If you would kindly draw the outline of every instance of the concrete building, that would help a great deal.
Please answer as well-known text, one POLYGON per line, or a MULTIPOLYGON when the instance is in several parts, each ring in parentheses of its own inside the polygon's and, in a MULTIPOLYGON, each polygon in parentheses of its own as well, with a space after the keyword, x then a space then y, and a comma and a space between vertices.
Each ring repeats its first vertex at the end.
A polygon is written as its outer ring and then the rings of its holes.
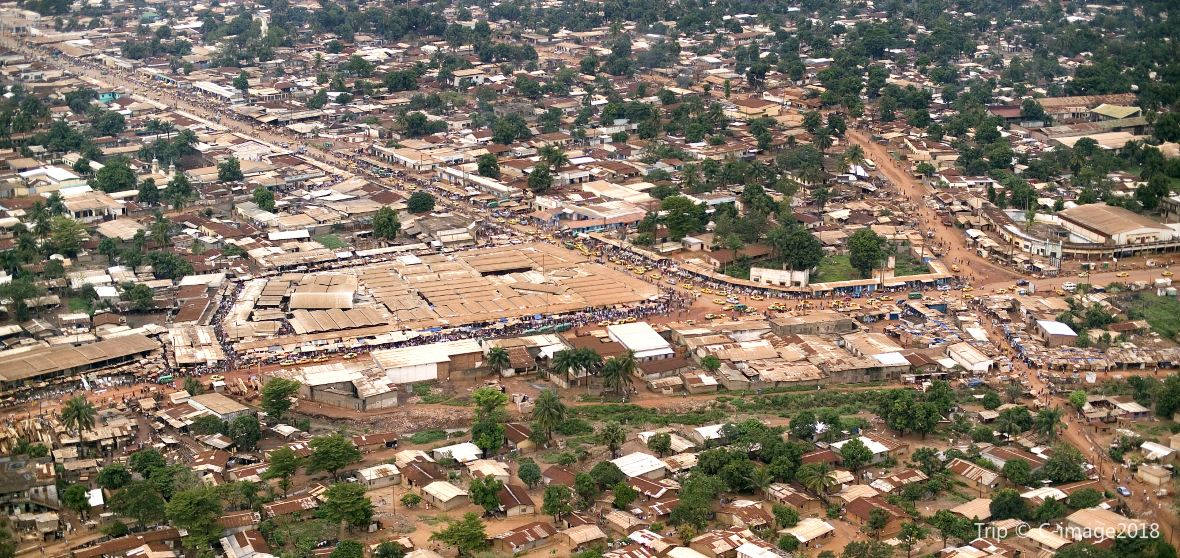
POLYGON ((1176 231, 1149 217, 1138 214, 1123 208, 1097 203, 1077 206, 1056 213, 1063 227, 1086 242, 1122 246, 1168 241, 1176 237, 1176 231))

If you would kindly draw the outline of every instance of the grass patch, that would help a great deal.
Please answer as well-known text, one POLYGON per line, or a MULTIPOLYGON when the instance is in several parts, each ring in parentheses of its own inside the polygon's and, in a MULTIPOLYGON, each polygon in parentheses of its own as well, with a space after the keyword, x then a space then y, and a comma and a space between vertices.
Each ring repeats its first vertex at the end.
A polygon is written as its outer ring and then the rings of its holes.
POLYGON ((408 441, 414 444, 427 444, 443 440, 447 438, 447 435, 445 431, 440 429, 433 429, 431 430, 419 431, 408 437, 408 441))
POLYGON ((895 276, 899 277, 902 276, 926 274, 930 272, 928 265, 912 255, 907 248, 898 252, 895 259, 895 276))
POLYGON ((1155 332, 1168 339, 1175 339, 1180 330, 1180 300, 1169 297, 1163 297, 1147 292, 1138 292, 1125 299, 1122 305, 1130 319, 1145 319, 1155 332))
POLYGON ((852 280, 861 278, 858 273, 851 265, 848 254, 837 254, 833 255, 828 255, 822 258, 815 272, 811 278, 811 283, 819 283, 852 280))
POLYGON ((719 422, 728 416, 729 412, 719 409, 713 409, 681 413, 671 412, 662 412, 657 409, 646 408, 631 404, 603 404, 576 407, 570 410, 573 416, 593 421, 607 421, 611 420, 630 425, 644 425, 649 424, 662 426, 672 424, 680 424, 697 426, 719 422))
POLYGON ((73 298, 68 298, 66 302, 70 311, 76 313, 84 313, 88 312, 89 307, 87 302, 84 298, 78 297, 73 298))
POLYGON ((419 520, 428 525, 433 526, 453 521, 447 514, 437 514, 439 515, 421 516, 419 520))
POLYGON ((331 250, 337 250, 346 247, 346 243, 337 236, 333 234, 322 234, 324 235, 315 236, 314 240, 331 250))

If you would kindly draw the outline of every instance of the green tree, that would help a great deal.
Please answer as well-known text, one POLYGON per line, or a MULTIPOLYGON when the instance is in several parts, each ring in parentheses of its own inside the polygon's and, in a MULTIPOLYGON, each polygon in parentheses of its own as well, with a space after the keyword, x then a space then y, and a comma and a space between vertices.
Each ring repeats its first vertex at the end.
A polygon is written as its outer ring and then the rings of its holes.
POLYGON ((223 183, 239 181, 243 180, 244 176, 241 170, 240 162, 236 157, 230 156, 228 159, 218 164, 218 181, 223 183))
POLYGON ((433 210, 435 206, 435 200, 434 196, 424 190, 419 190, 412 193, 407 202, 407 208, 411 213, 420 214, 429 212, 433 210))
POLYGON ((50 245, 55 251, 72 257, 77 255, 80 251, 84 242, 88 239, 88 235, 84 227, 76 221, 68 217, 62 216, 56 216, 51 219, 50 245))
POLYGON ((1062 419, 1063 413, 1058 407, 1039 409, 1033 421, 1034 430, 1046 438, 1051 441, 1056 439, 1060 431, 1064 426, 1062 419))
POLYGON ((616 458, 619 452, 626 439, 626 431, 622 425, 616 421, 608 421, 603 425, 598 434, 600 442, 607 447, 611 454, 612 458, 616 458))
POLYGON ((907 558, 912 558, 913 551, 928 534, 927 530, 919 524, 912 521, 908 521, 903 523, 897 537, 901 543, 899 546, 906 551, 907 558))
POLYGON ((656 453, 658 457, 663 457, 671 453, 671 437, 669 433, 665 432, 661 432, 653 435, 648 440, 647 445, 650 450, 656 453))
POLYGON ((102 488, 109 490, 117 490, 127 485, 132 480, 132 476, 125 466, 120 463, 113 463, 102 468, 96 480, 98 485, 102 488))
POLYGON ((878 508, 873 508, 870 512, 865 524, 864 528, 874 539, 878 539, 882 530, 888 525, 889 517, 885 511, 878 508))
POLYGON ((993 410, 999 407, 1003 403, 997 393, 992 391, 985 392, 981 401, 984 408, 988 410, 993 410))
POLYGON ((271 420, 277 422, 281 421, 286 412, 290 409, 292 404, 290 398, 296 394, 301 386, 298 382, 272 376, 266 383, 261 392, 261 406, 271 420))
POLYGON ((256 447, 258 442, 261 438, 261 430, 259 422, 256 416, 252 415, 242 415, 235 418, 229 425, 228 434, 240 451, 253 451, 256 447))
POLYGON ((835 480, 831 475, 831 468, 825 463, 808 463, 800 466, 796 472, 796 479, 804 488, 814 494, 826 503, 828 490, 835 484, 835 480))
POLYGON ((551 440, 555 429, 567 419, 567 409, 554 389, 543 389, 537 397, 534 407, 532 417, 535 423, 540 429, 544 435, 546 440, 551 440))
POLYGON ((309 443, 311 453, 307 459, 305 467, 309 474, 321 471, 329 472, 335 480, 339 470, 351 464, 360 462, 362 457, 360 451, 350 439, 340 434, 332 434, 332 435, 313 437, 309 443))
POLYGON ((613 506, 618 509, 626 510, 638 497, 637 491, 627 484, 620 482, 613 487, 613 506))
POLYGON ((249 77, 247 73, 243 70, 231 81, 234 87, 244 93, 248 93, 249 87, 248 81, 249 77))
POLYGON ((1156 403, 1155 408, 1157 416, 1168 418, 1172 417, 1176 412, 1180 411, 1180 374, 1173 374, 1165 379, 1156 397, 1156 403))
POLYGON ((254 190, 252 195, 253 201, 260 209, 273 212, 276 206, 274 193, 268 189, 263 187, 259 187, 254 190))
POLYGON ((131 470, 146 478, 152 470, 164 467, 168 464, 163 456, 154 447, 133 452, 129 458, 129 465, 131 470))
POLYGON ((96 409, 83 395, 78 395, 66 400, 60 412, 59 419, 64 426, 69 430, 76 433, 93 430, 95 425, 96 409))
POLYGON ((575 476, 574 487, 574 492, 577 497, 578 508, 584 510, 591 508, 597 500, 601 492, 600 488, 594 480, 592 476, 587 473, 580 473, 575 476))
POLYGON ((885 259, 886 255, 885 250, 886 240, 871 229, 866 227, 859 230, 849 237, 848 244, 850 264, 860 273, 861 277, 866 278, 870 277, 872 273, 885 259))
POLYGON ((1106 497, 1103 493, 1091 488, 1083 488, 1070 494, 1066 500, 1069 507, 1076 509, 1083 509, 1097 506, 1106 497))
POLYGON ((860 470, 871 462, 873 455, 871 450, 857 437, 852 439, 843 445, 840 449, 841 460, 842 464, 850 469, 854 474, 858 474, 860 470))
POLYGON ((993 493, 990 505, 991 517, 996 520, 1013 518, 1018 519, 1024 519, 1028 514, 1026 503, 1017 491, 1012 489, 1002 489, 993 493))
POLYGON ((404 494, 400 500, 402 505, 408 509, 415 509, 422 502, 422 497, 415 493, 410 492, 405 494, 404 494))
POLYGON ((500 509, 500 505, 498 494, 503 488, 503 483, 494 477, 473 478, 468 487, 468 492, 471 502, 476 505, 483 507, 485 511, 485 515, 490 515, 500 509))
POLYGON ((507 415, 505 408, 508 400, 507 396, 494 387, 486 386, 475 390, 472 394, 472 399, 475 403, 476 409, 472 425, 472 441, 488 455, 497 452, 507 442, 504 425, 507 421, 507 415))
POLYGON ((344 540, 336 543, 335 547, 330 554, 328 558, 364 558, 363 546, 358 542, 354 540, 344 540))
POLYGON ((955 539, 966 542, 974 538, 975 529, 970 519, 956 514, 947 509, 938 510, 930 519, 930 524, 937 529, 942 540, 942 545, 944 548, 948 546, 948 540, 955 539))
POLYGON ((285 496, 290 487, 290 482, 292 477, 302 465, 301 459, 290 447, 282 446, 270 452, 268 459, 267 469, 264 474, 264 478, 270 479, 279 478, 279 486, 285 496))
POLYGON ((144 205, 152 206, 158 204, 161 198, 159 188, 156 184, 154 179, 148 178, 139 183, 137 198, 137 202, 144 205))
POLYGON ((478 171, 478 175, 486 177, 496 179, 500 178, 500 170, 497 159, 494 154, 486 153, 477 157, 478 171))
POLYGON ((345 523, 351 528, 356 527, 365 527, 371 523, 373 516, 373 508, 371 500, 365 495, 365 487, 356 483, 337 483, 329 487, 323 494, 323 502, 317 511, 320 516, 334 524, 345 523))
POLYGON ((1061 484, 1080 481, 1086 478, 1084 466, 1085 460, 1079 451, 1073 447, 1065 444, 1059 444, 1054 447, 1052 454, 1039 473, 1055 484, 1061 484))
POLYGON ((1070 405, 1074 407, 1076 411, 1080 412, 1086 403, 1087 401, 1087 393, 1081 390, 1075 390, 1069 394, 1068 398, 1070 405))
POLYGON ((117 192, 136 189, 137 185, 136 177, 125 158, 113 158, 107 160, 102 168, 96 172, 90 182, 93 187, 104 192, 117 192))
POLYGON ((464 515, 462 519, 450 522, 446 528, 431 535, 430 539, 438 541, 449 546, 455 547, 459 555, 464 557, 471 556, 476 552, 488 547, 488 539, 484 525, 477 514, 470 512, 464 515))
POLYGON ((542 471, 536 462, 530 458, 524 458, 519 461, 519 465, 517 475, 526 486, 531 489, 535 488, 542 482, 542 471))
POLYGON ((528 188, 533 192, 538 194, 543 193, 551 187, 553 182, 551 171, 547 163, 541 163, 534 165, 533 170, 529 174, 527 181, 528 188))
POLYGON ((615 464, 609 461, 601 461, 591 469, 590 474, 600 488, 610 487, 626 480, 626 476, 622 472, 615 464))
POLYGON ((406 549, 399 544, 387 541, 379 544, 373 551, 373 558, 403 558, 407 553, 406 549))
POLYGON ((1011 459, 1006 461, 1001 470, 1002 476, 1014 486, 1027 486, 1031 479, 1031 468, 1028 462, 1022 459, 1011 459))
POLYGON ((396 212, 388 206, 384 206, 375 213, 372 221, 373 237, 389 240, 393 240, 400 231, 401 225, 396 212))
POLYGON ((84 516, 88 514, 90 507, 87 487, 80 484, 70 484, 65 489, 62 496, 62 504, 66 507, 84 516))
POLYGON ((165 501, 152 483, 145 481, 133 481, 111 496, 110 509, 119 515, 133 520, 141 529, 160 522, 166 518, 165 509, 165 501))
POLYGON ((545 513, 554 517, 555 522, 560 523, 561 518, 573 512, 572 503, 572 494, 569 488, 563 485, 555 484, 549 484, 544 491, 542 510, 545 513))
POLYGON ((772 513, 774 517, 776 525, 778 529, 784 529, 796 526, 800 518, 797 510, 786 505, 775 503, 772 507, 772 513))
POLYGON ((1054 554, 1055 558, 1114 558, 1119 555, 1112 551, 1104 548, 1093 546, 1092 544, 1084 542, 1080 542, 1068 545, 1054 554))
POLYGON ((165 506, 165 513, 172 526, 189 531, 184 540, 185 547, 195 550, 202 548, 216 540, 222 534, 222 528, 217 524, 217 520, 222 514, 222 506, 215 487, 197 486, 176 493, 165 506))
POLYGON ((510 357, 507 350, 502 347, 497 346, 490 349, 487 355, 486 362, 487 366, 491 368, 497 375, 501 374, 505 370, 511 367, 510 357))

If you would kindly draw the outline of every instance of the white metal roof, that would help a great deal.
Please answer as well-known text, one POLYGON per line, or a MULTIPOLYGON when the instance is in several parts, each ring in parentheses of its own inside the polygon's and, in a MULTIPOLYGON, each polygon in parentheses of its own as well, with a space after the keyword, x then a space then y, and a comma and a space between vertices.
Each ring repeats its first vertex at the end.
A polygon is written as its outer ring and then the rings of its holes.
POLYGON ((636 322, 627 324, 620 324, 607 326, 608 336, 636 354, 636 358, 642 358, 656 356, 663 354, 669 354, 673 352, 669 343, 662 337, 646 322, 636 322))
POLYGON ((635 452, 610 461, 614 464, 626 475, 630 477, 640 476, 666 467, 664 463, 654 456, 643 452, 635 452))
POLYGON ((1050 335, 1076 336, 1077 335, 1072 328, 1062 322, 1050 320, 1038 320, 1037 323, 1040 328, 1050 335))

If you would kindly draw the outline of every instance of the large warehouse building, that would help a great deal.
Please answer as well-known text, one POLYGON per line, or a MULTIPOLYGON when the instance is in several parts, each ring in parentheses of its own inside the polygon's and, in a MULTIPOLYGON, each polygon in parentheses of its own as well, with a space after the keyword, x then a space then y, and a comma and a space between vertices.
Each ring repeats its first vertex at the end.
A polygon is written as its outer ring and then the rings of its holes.
POLYGON ((1172 240, 1177 236, 1175 230, 1149 217, 1135 213, 1123 208, 1097 203, 1078 206, 1058 212, 1062 226, 1087 242, 1123 246, 1168 241, 1172 240))

